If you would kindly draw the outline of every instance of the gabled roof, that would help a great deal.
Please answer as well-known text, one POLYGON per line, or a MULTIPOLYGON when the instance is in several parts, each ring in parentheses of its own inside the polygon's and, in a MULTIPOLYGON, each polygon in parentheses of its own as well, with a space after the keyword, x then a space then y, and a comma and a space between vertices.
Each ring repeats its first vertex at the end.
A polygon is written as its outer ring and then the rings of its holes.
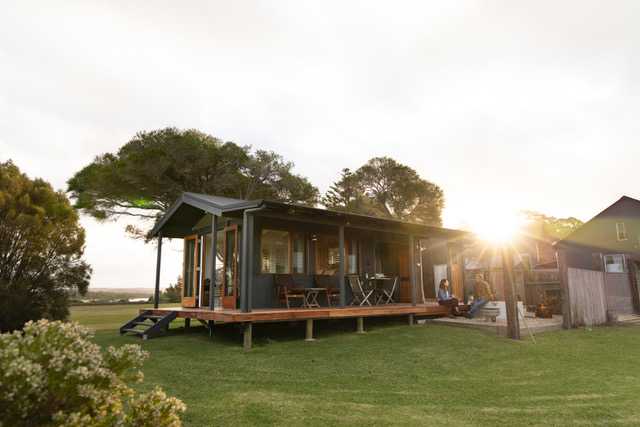
POLYGON ((294 220, 302 221, 306 220, 336 225, 342 224, 353 228, 368 228, 382 231, 391 229, 395 231, 446 239, 457 239, 474 235, 467 231, 453 230, 434 226, 422 225, 389 219, 380 218, 363 215, 321 209, 259 199, 248 201, 194 193, 184 192, 152 229, 152 234, 155 238, 161 229, 164 237, 184 237, 185 229, 193 227, 206 213, 221 217, 241 218, 245 210, 262 206, 269 212, 287 216, 294 220))
POLYGON ((627 196, 622 196, 620 199, 609 206, 561 240, 554 243, 553 246, 556 249, 575 243, 580 244, 592 244, 596 247, 599 242, 586 242, 582 236, 586 234, 588 230, 592 230, 598 227, 601 227, 603 222, 612 217, 619 218, 623 218, 633 220, 640 222, 640 200, 635 199, 627 196))

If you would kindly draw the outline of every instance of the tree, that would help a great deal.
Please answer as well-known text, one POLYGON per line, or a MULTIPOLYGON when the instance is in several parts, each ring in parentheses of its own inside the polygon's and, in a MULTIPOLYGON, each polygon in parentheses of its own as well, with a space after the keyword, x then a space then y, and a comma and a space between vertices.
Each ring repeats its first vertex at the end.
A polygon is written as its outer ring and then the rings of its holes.
POLYGON ((444 194, 440 187, 419 177, 418 173, 410 167, 400 164, 388 157, 377 157, 372 159, 353 173, 347 169, 343 169, 341 180, 333 184, 323 200, 324 205, 329 209, 344 211, 428 225, 442 226, 442 220, 441 216, 444 205, 444 194))
POLYGON ((170 300, 168 301, 174 303, 181 302, 182 292, 182 277, 178 276, 176 283, 171 285, 164 291, 164 295, 170 300))
POLYGON ((82 259, 86 233, 79 223, 77 215, 63 191, 54 191, 49 183, 39 179, 31 180, 10 161, 0 164, 0 331, 5 332, 20 328, 28 320, 44 318, 53 319, 64 319, 68 314, 68 296, 76 291, 84 294, 87 290, 92 268, 82 259))
POLYGON ((551 242, 562 239, 583 225, 584 222, 574 217, 556 219, 555 217, 545 215, 536 211, 522 210, 519 214, 523 222, 523 231, 527 234, 534 237, 551 242))
MULTIPOLYGON (((241 147, 232 142, 226 142, 193 129, 183 130, 169 127, 161 130, 139 132, 115 154, 108 153, 97 156, 93 162, 74 174, 68 182, 68 190, 75 202, 74 207, 99 220, 130 216, 152 220, 158 220, 184 191, 249 200, 259 198, 313 206, 318 201, 318 190, 309 183, 307 179, 292 173, 293 163, 284 161, 282 157, 274 153, 260 150, 251 155, 249 146, 241 147)), ((126 228, 135 237, 147 237, 147 231, 131 225, 126 228)))

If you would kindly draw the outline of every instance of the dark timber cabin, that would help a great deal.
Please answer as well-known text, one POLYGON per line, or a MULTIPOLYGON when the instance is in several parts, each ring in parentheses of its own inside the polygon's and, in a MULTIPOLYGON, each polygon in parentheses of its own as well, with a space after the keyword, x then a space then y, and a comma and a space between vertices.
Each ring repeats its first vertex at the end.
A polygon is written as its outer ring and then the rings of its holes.
MULTIPOLYGON (((358 330, 362 330, 362 317, 407 314, 412 323, 414 315, 446 314, 448 310, 438 306, 434 299, 439 279, 446 277, 452 284, 453 293, 463 295, 464 274, 462 258, 464 239, 470 236, 468 232, 262 200, 248 201, 184 192, 151 231, 158 240, 155 308, 147 316, 158 319, 173 310, 174 316, 198 320, 209 328, 216 321, 239 322, 245 325, 245 347, 250 346, 251 322, 307 320, 307 339, 313 320, 340 317, 358 318, 358 330), (158 309, 159 275, 162 253, 162 241, 166 238, 184 239, 183 291, 181 308, 158 309), (339 290, 338 304, 319 294, 315 308, 282 308, 283 300, 277 305, 276 273, 292 275, 295 283, 306 288, 315 288, 317 274, 329 275, 332 286, 339 290), (397 279, 392 305, 349 305, 354 297, 347 278, 354 275, 363 278, 380 277, 397 279), (219 289, 212 293, 211 282, 219 289), (219 291, 220 306, 214 296, 219 291)), ((120 333, 136 331, 123 327, 120 333)))

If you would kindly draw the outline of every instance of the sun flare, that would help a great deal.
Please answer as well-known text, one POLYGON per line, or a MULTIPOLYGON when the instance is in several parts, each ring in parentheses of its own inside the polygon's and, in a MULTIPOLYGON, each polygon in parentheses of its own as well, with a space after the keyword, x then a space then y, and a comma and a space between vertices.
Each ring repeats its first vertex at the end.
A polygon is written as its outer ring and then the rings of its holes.
POLYGON ((481 239, 494 242, 509 241, 518 229, 519 225, 519 218, 514 214, 505 214, 494 212, 488 212, 484 215, 477 215, 471 223, 472 232, 475 231, 481 239))

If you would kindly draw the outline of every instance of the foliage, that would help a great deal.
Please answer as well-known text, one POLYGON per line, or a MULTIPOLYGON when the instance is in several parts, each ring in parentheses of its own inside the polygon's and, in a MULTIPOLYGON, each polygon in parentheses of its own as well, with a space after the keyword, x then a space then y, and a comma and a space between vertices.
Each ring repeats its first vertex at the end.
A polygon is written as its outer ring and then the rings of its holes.
POLYGON ((86 425, 107 426, 125 425, 136 426, 176 426, 180 424, 178 413, 186 408, 178 398, 168 398, 158 386, 151 393, 138 395, 125 384, 133 380, 142 382, 142 372, 131 373, 149 354, 136 345, 126 345, 117 349, 111 345, 103 356, 98 345, 88 341, 92 336, 86 328, 74 323, 53 322, 42 320, 35 323, 31 321, 26 324, 23 331, 0 335, 0 425, 43 426, 82 426, 86 425))
POLYGON ((175 284, 171 284, 163 293, 167 298, 169 302, 177 303, 181 302, 182 292, 182 276, 178 276, 175 284))
POLYGON ((420 178, 417 172, 408 166, 402 165, 387 157, 377 157, 372 159, 353 173, 348 169, 343 169, 340 181, 334 183, 323 199, 324 205, 329 209, 356 213, 429 225, 442 226, 442 220, 441 216, 444 205, 444 194, 441 188, 435 184, 420 178))
POLYGON ((92 268, 82 258, 86 233, 79 223, 78 216, 63 192, 53 190, 49 183, 40 179, 31 180, 9 161, 0 165, 0 331, 5 332, 20 328, 26 321, 43 318, 64 319, 68 313, 68 297, 75 291, 86 292, 92 268))
MULTIPOLYGON (((186 191, 248 200, 260 198, 296 204, 313 205, 317 202, 318 191, 307 179, 292 173, 293 163, 287 162, 278 154, 260 150, 252 155, 248 146, 241 147, 232 142, 227 142, 193 129, 183 130, 170 127, 158 130, 139 132, 115 154, 107 153, 96 157, 93 162, 74 174, 68 182, 68 190, 75 201, 74 207, 100 220, 129 216, 156 220, 186 191)), ((142 237, 149 231, 130 224, 127 229, 133 236, 142 237)))
POLYGON ((535 211, 522 210, 519 214, 524 224, 523 229, 528 235, 533 236, 542 240, 548 240, 551 242, 562 239, 584 224, 581 220, 573 217, 556 219, 555 217, 545 215, 535 211))
MULTIPOLYGON (((159 293, 159 302, 162 303, 166 303, 170 302, 170 298, 165 294, 163 293, 159 293)), ((148 299, 148 302, 154 302, 155 297, 153 296, 155 295, 151 295, 148 299)))

